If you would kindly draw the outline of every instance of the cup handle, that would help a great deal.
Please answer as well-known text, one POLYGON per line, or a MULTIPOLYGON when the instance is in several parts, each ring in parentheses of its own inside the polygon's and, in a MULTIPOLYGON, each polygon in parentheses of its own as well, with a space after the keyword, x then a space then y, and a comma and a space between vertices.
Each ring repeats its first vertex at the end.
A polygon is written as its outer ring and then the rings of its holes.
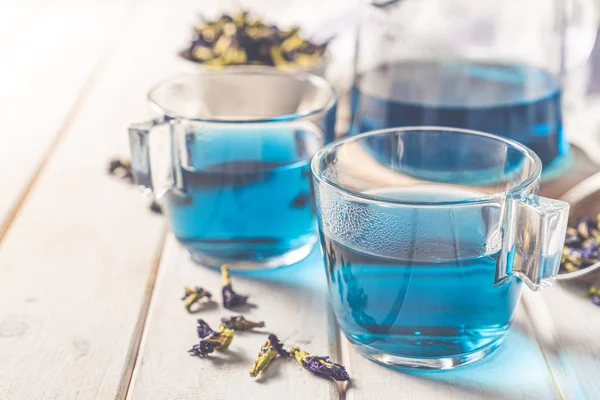
POLYGON ((519 197, 507 197, 506 204, 503 231, 503 243, 496 271, 496 283, 500 284, 514 276, 520 278, 532 291, 538 291, 551 285, 558 272, 565 239, 570 206, 567 202, 547 198, 532 194, 519 197))
POLYGON ((130 142, 131 160, 132 173, 134 181, 142 190, 144 194, 150 195, 154 195, 154 187, 152 177, 152 171, 150 155, 150 146, 149 135, 153 128, 168 123, 163 119, 155 119, 153 120, 132 124, 128 128, 129 138, 130 142))

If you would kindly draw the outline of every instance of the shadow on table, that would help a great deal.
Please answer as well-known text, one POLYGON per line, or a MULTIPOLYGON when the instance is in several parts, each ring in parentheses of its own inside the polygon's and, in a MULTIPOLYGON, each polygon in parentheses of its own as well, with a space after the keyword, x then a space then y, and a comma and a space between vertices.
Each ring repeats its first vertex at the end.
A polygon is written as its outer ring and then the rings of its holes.
POLYGON ((417 379, 445 386, 455 394, 459 391, 464 391, 465 395, 484 395, 488 398, 502 398, 512 399, 516 398, 549 399, 553 398, 552 394, 556 392, 552 384, 545 361, 539 350, 537 343, 528 336, 521 325, 516 323, 511 329, 504 342, 492 355, 477 363, 452 370, 435 372, 401 372, 417 379))
POLYGON ((235 271, 234 274, 248 279, 277 284, 284 286, 305 289, 321 291, 325 292, 327 287, 324 264, 320 248, 317 243, 309 255, 303 260, 297 263, 287 266, 274 269, 257 271, 235 271))

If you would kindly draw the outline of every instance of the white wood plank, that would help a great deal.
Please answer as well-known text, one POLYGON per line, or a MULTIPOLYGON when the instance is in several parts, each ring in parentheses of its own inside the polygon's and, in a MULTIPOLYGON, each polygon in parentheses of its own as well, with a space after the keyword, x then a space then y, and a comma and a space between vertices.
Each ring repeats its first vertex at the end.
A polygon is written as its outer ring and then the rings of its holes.
POLYGON ((576 282, 560 282, 538 296, 526 296, 527 312, 535 327, 539 342, 557 381, 560 391, 565 399, 600 399, 600 338, 600 308, 592 304, 587 296, 587 284, 576 282))
MULTIPOLYGON (((173 55, 187 27, 181 25, 180 9, 167 0, 142 3, 134 19, 127 21, 127 35, 120 38, 115 56, 98 75, 65 133, 0 246, 0 399, 114 399, 124 395, 136 350, 136 332, 153 281, 153 269, 162 246, 164 220, 148 212, 145 201, 137 190, 106 176, 106 161, 115 153, 127 154, 126 124, 149 117, 144 92, 166 74, 175 73, 177 61, 173 55)), ((18 169, 3 167, 2 180, 18 169)), ((23 119, 40 130, 34 115, 23 119)), ((99 19, 103 14, 102 5, 91 10, 99 19)), ((115 24, 119 22, 118 14, 111 17, 115 24)), ((109 23, 101 27, 93 27, 104 31, 109 23)))
MULTIPOLYGON (((194 264, 185 250, 169 235, 163 257, 132 382, 128 400, 239 399, 316 399, 339 398, 335 385, 304 370, 293 360, 275 360, 264 376, 254 379, 247 374, 266 337, 266 333, 240 332, 235 337, 229 351, 212 355, 204 360, 188 355, 187 350, 197 342, 196 319, 203 318, 216 330, 220 317, 238 314, 221 307, 220 273, 194 264), (180 300, 185 285, 201 286, 211 291, 217 304, 195 314, 188 314, 180 300)), ((234 288, 237 292, 250 295, 250 302, 257 306, 242 312, 248 319, 265 321, 266 327, 262 332, 274 332, 287 347, 296 344, 316 354, 330 354, 328 335, 327 307, 324 270, 319 249, 315 249, 307 259, 296 265, 280 269, 258 273, 236 274, 232 276, 234 288)))
POLYGON ((455 400, 480 399, 534 399, 547 400, 560 398, 543 357, 528 325, 523 311, 520 307, 516 312, 515 322, 502 346, 488 358, 479 363, 449 371, 439 372, 404 373, 395 371, 372 362, 359 355, 346 338, 342 339, 342 358, 353 378, 346 391, 346 400, 381 399, 385 398, 426 400, 433 399, 455 400))
POLYGON ((124 20, 131 11, 132 1, 104 1, 82 2, 74 0, 32 1, 19 2, 0 2, 0 52, 4 55, 0 67, 0 108, 2 112, 2 128, 0 132, 0 172, 0 185, 3 194, 0 198, 0 238, 4 232, 49 150, 62 131, 70 113, 83 93, 90 76, 102 64, 102 60, 115 44, 114 40, 126 25, 124 20))

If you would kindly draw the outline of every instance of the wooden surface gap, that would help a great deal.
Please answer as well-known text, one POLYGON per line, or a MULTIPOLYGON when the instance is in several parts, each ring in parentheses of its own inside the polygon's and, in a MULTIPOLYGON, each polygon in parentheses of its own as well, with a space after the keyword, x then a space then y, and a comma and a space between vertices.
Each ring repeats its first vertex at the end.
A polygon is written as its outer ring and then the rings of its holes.
MULTIPOLYGON (((328 302, 328 318, 330 330, 330 346, 333 352, 331 356, 335 361, 345 366, 352 380, 352 372, 349 368, 349 362, 348 353, 344 351, 341 341, 341 337, 343 334, 338 324, 333 310, 329 301, 328 302)), ((340 400, 346 400, 346 390, 349 383, 343 382, 337 382, 336 385, 339 397, 340 400)))
POLYGON ((146 322, 156 283, 158 273, 166 243, 167 231, 165 227, 157 249, 157 253, 151 267, 151 271, 146 284, 146 289, 143 301, 131 341, 123 371, 122 378, 117 391, 116 399, 122 400, 126 399, 137 360, 145 330, 146 322))

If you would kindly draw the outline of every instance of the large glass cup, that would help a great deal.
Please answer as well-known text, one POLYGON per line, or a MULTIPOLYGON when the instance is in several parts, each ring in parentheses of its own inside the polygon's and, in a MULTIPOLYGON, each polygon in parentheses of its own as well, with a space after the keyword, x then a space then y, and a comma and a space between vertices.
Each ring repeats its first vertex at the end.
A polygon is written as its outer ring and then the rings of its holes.
POLYGON ((363 355, 380 363, 405 368, 446 369, 481 359, 500 345, 508 329, 524 283, 534 291, 550 285, 557 273, 563 248, 569 208, 568 203, 537 196, 542 164, 533 151, 514 141, 485 133, 449 128, 417 127, 377 131, 346 138, 322 148, 312 160, 318 218, 331 302, 340 328, 363 355))
POLYGON ((315 152, 334 137, 336 97, 332 87, 323 79, 307 73, 292 73, 264 67, 233 67, 225 70, 204 70, 196 74, 182 74, 159 84, 149 93, 149 102, 159 117, 151 121, 133 125, 129 128, 133 171, 136 182, 162 203, 174 235, 190 252, 195 261, 214 268, 227 263, 232 269, 277 267, 294 263, 308 255, 317 239, 309 161, 315 152), (150 132, 162 129, 157 136, 150 132))
POLYGON ((590 55, 598 26, 592 0, 362 0, 360 6, 352 106, 353 112, 352 134, 386 128, 410 126, 444 126, 484 131, 516 140, 532 149, 541 159, 545 170, 550 165, 559 165, 569 147, 563 128, 562 104, 564 97, 562 83, 567 66, 576 67, 590 55))

